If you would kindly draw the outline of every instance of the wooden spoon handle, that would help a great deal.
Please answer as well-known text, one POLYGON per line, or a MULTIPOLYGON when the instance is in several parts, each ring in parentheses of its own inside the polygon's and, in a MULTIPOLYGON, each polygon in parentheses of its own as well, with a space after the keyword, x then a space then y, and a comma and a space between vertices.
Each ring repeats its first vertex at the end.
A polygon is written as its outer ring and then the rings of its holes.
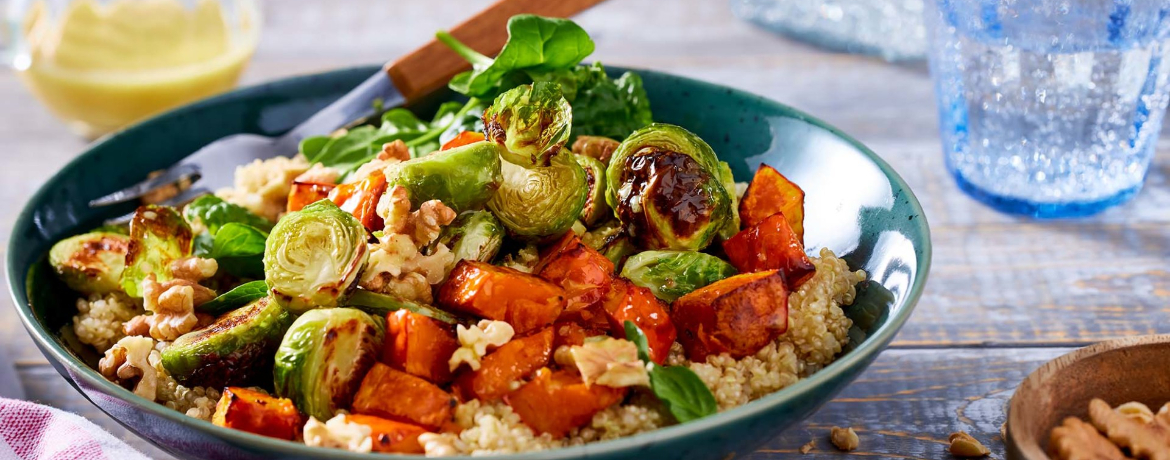
MULTIPOLYGON (((526 13, 555 17, 570 17, 604 0, 500 0, 478 14, 448 31, 453 36, 471 48, 487 56, 494 56, 501 50, 507 39, 506 24, 513 15, 526 13)), ((437 40, 432 40, 420 48, 386 65, 385 69, 391 80, 408 102, 441 88, 455 75, 471 67, 464 59, 437 40)))

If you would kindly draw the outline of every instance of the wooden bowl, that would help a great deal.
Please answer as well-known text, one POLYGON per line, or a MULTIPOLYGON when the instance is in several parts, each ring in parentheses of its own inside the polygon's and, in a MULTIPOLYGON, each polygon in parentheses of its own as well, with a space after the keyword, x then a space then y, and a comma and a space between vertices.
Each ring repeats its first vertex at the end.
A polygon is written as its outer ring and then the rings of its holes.
POLYGON ((1010 401, 1007 426, 1007 459, 1012 460, 1048 460, 1047 450, 1050 430, 1070 416, 1086 419, 1089 401, 1099 397, 1114 406, 1133 401, 1143 402, 1156 411, 1170 399, 1170 334, 1133 337, 1103 342, 1079 349, 1047 363, 1028 376, 1021 384, 1010 401))

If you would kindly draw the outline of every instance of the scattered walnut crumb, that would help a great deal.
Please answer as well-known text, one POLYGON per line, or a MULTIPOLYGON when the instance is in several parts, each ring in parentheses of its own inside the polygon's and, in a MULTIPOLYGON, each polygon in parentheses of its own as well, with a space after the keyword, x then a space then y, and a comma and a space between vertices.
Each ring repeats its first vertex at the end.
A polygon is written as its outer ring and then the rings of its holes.
POLYGON ((1154 413, 1149 407, 1142 403, 1134 401, 1123 404, 1114 409, 1116 412, 1140 423, 1147 424, 1154 421, 1154 413))
POLYGON ((1068 460, 1124 460, 1128 458, 1118 448, 1102 435, 1091 425, 1075 417, 1065 418, 1063 425, 1053 429, 1050 435, 1049 452, 1053 458, 1068 460))
POLYGON ((976 458, 986 456, 990 454, 990 450, 976 439, 967 433, 960 431, 950 435, 948 439, 950 443, 949 452, 954 456, 962 458, 976 458))
POLYGON ((1108 438, 1120 447, 1127 448, 1136 458, 1146 458, 1152 460, 1170 460, 1170 431, 1167 426, 1157 423, 1146 424, 1115 411, 1104 400, 1094 398, 1089 405, 1089 414, 1092 424, 1099 430, 1105 433, 1108 438))
POLYGON ((382 151, 375 157, 379 160, 391 160, 406 161, 411 159, 409 148, 407 146, 403 141, 399 139, 392 142, 383 144, 382 151))
POLYGON ((830 436, 830 440, 835 447, 839 450, 847 452, 855 450, 859 447, 859 438, 855 431, 852 427, 844 428, 835 426, 831 428, 830 436))
POLYGON ((801 454, 807 454, 815 449, 815 440, 810 440, 809 442, 801 446, 799 450, 801 454))

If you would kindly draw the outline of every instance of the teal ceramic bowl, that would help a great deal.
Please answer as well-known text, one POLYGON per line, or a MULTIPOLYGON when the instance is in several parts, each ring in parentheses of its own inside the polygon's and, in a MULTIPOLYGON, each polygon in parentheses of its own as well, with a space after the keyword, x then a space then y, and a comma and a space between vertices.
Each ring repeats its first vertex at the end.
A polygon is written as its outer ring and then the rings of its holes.
MULTIPOLYGON (((737 180, 747 181, 761 162, 774 166, 806 190, 806 243, 811 254, 826 246, 845 258, 853 268, 866 270, 871 278, 860 286, 857 302, 846 310, 855 321, 847 350, 836 362, 798 383, 746 405, 704 419, 612 441, 509 457, 520 459, 636 459, 655 458, 710 459, 745 454, 813 413, 863 371, 885 347, 910 316, 924 284, 932 256, 929 232, 921 206, 902 179, 874 153, 840 131, 795 109, 745 92, 652 71, 641 71, 657 121, 679 124, 701 135, 733 168, 737 180)), ((133 207, 90 209, 86 201, 141 180, 150 171, 168 166, 208 142, 233 133, 280 134, 372 74, 377 67, 363 67, 289 79, 242 89, 167 113, 98 142, 56 174, 32 197, 17 220, 8 249, 9 284, 21 319, 34 340, 59 373, 92 402, 134 432, 181 458, 387 458, 308 447, 215 426, 157 405, 105 380, 95 369, 97 353, 59 333, 75 313, 75 297, 54 278, 44 257, 52 242, 98 225, 103 219, 129 212, 133 207)))

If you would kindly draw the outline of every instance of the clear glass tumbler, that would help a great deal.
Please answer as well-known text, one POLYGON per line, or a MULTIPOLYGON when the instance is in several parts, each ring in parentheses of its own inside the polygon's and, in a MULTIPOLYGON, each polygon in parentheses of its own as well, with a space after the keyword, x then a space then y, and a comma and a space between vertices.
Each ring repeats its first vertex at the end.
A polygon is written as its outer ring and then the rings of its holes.
POLYGON ((927 0, 924 9, 930 43, 930 65, 937 95, 940 126, 947 166, 964 192, 1001 211, 1038 217, 1067 217, 1089 215, 1128 200, 1140 190, 1153 155, 1170 89, 1170 0, 927 0))

